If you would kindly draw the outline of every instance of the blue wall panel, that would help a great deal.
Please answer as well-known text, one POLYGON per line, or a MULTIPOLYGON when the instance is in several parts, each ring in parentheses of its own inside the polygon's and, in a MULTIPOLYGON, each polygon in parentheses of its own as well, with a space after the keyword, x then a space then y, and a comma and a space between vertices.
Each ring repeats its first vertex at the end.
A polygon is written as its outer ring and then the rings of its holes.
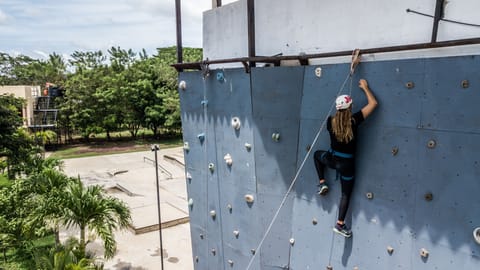
POLYGON ((478 114, 478 107, 480 83, 480 56, 464 56, 460 57, 451 57, 426 60, 426 72, 427 76, 425 107, 422 117, 423 128, 443 130, 451 130, 463 132, 480 132, 480 118, 476 117, 478 114), (468 80, 468 88, 462 88, 462 82, 468 80))
POLYGON ((316 66, 254 68, 249 75, 242 69, 212 71, 205 81, 198 72, 181 73, 180 79, 189 80, 187 90, 180 90, 184 139, 189 142, 190 150, 185 153, 186 169, 193 177, 188 186, 188 195, 196 201, 190 210, 194 256, 200 257, 195 269, 245 269, 252 256, 251 250, 257 247, 304 159, 309 154, 295 184, 255 260, 250 269, 323 269, 330 264, 336 269, 477 269, 480 264, 480 246, 473 240, 472 231, 480 225, 480 216, 474 211, 480 207, 479 191, 480 160, 476 158, 480 148, 480 121, 475 108, 480 101, 477 91, 480 84, 479 56, 416 59, 362 63, 340 93, 353 93, 355 111, 367 102, 358 85, 359 78, 367 79, 380 104, 374 114, 361 126, 358 146, 356 183, 347 222, 352 225, 353 238, 347 239, 332 233, 340 197, 340 183, 331 169, 326 174, 331 189, 327 196, 316 196, 317 176, 313 162, 313 151, 329 148, 328 134, 324 129, 314 146, 314 137, 329 113, 334 114, 333 101, 348 73, 349 66, 344 64, 322 65, 322 77, 315 76, 316 66), (239 131, 231 128, 231 120, 235 115, 241 119, 242 126, 239 131), (247 205, 244 197, 247 193, 253 195, 256 202, 247 205), (233 166, 227 166, 223 158, 228 153, 232 156, 233 166), (431 252, 426 260, 420 256, 421 247, 431 252), (208 136, 202 145, 196 136, 203 132, 208 136), (205 94, 208 101, 206 112, 200 103, 205 94), (212 219, 208 213, 213 209, 217 211, 217 219, 212 219), (214 173, 207 170, 210 162, 216 165, 214 173), (279 141, 272 139, 272 133, 280 133, 279 141), (248 152, 244 143, 250 143, 253 148, 248 152), (215 257, 210 252, 212 248, 219 249, 215 257), (462 80, 468 80, 468 88, 462 86, 462 80), (425 199, 430 192, 433 200, 425 199), (392 254, 387 251, 388 247, 394 248, 392 254), (369 192, 374 198, 366 198, 369 192), (206 234, 203 240, 198 234, 206 234), (240 231, 237 238, 233 232, 240 231))
POLYGON ((205 169, 208 164, 205 159, 206 153, 206 145, 201 143, 197 135, 205 132, 205 121, 202 104, 204 89, 203 79, 200 72, 190 72, 188 73, 180 73, 179 79, 188 82, 187 89, 183 90, 179 90, 181 104, 182 118, 183 139, 189 146, 189 150, 184 152, 186 174, 190 175, 190 179, 187 178, 187 191, 189 199, 193 199, 193 205, 189 209, 193 258, 198 257, 198 262, 194 261, 196 269, 208 269, 208 264, 207 259, 209 256, 208 251, 206 213, 208 213, 207 200, 207 184, 206 186, 207 172, 205 169))
MULTIPOLYGON (((255 142, 254 147, 259 205, 259 211, 261 212, 262 232, 268 227, 294 176, 296 165, 299 125, 299 117, 302 95, 304 67, 282 67, 280 68, 263 68, 253 69, 251 73, 253 116, 255 120, 255 127, 254 136, 255 142), (272 139, 272 133, 278 133, 280 137, 278 141, 272 139)), ((291 200, 283 206, 261 250, 261 260, 262 266, 271 266, 286 267, 289 263, 289 241, 291 230, 292 201, 291 200)))

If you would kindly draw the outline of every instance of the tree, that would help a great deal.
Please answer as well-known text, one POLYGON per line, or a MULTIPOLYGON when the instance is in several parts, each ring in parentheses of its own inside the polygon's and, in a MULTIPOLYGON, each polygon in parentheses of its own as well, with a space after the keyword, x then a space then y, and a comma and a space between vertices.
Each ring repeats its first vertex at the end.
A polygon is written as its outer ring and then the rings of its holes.
POLYGON ((27 132, 21 128, 23 121, 20 113, 24 103, 24 99, 16 98, 12 95, 0 95, 0 162, 5 162, 9 179, 14 179, 16 175, 24 171, 33 154, 38 152, 39 149, 34 147, 33 142, 27 132))
POLYGON ((31 193, 26 199, 33 208, 28 218, 29 222, 36 225, 36 227, 48 229, 53 231, 55 235, 55 242, 56 246, 60 246, 59 227, 62 210, 62 201, 64 200, 65 194, 64 190, 70 182, 75 181, 75 179, 69 178, 60 170, 63 165, 63 162, 59 160, 51 158, 36 160, 37 164, 31 168, 32 172, 31 176, 24 181, 27 188, 31 193))
POLYGON ((118 229, 123 229, 127 228, 131 220, 129 208, 121 201, 115 198, 107 196, 104 192, 101 187, 97 185, 85 187, 79 179, 77 181, 70 183, 65 192, 65 199, 62 203, 63 209, 61 218, 64 224, 69 228, 73 226, 80 228, 80 235, 79 250, 81 257, 85 257, 86 243, 86 232, 87 228, 91 233, 100 237, 103 241, 105 251, 104 258, 113 258, 116 248, 116 242, 114 238, 114 231, 118 229))
POLYGON ((36 268, 42 270, 96 270, 103 269, 103 266, 96 266, 94 260, 87 258, 79 258, 76 250, 78 246, 78 240, 70 238, 62 245, 45 250, 40 250, 35 252, 34 256, 35 260, 36 268))

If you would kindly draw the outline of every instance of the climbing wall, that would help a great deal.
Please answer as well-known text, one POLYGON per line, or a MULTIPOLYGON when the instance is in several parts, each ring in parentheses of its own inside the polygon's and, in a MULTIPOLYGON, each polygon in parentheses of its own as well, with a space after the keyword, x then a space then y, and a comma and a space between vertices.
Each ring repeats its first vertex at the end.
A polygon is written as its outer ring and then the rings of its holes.
POLYGON ((463 56, 361 63, 351 81, 348 77, 349 64, 310 66, 253 68, 249 74, 243 69, 235 69, 180 73, 179 82, 193 251, 195 269, 447 269, 478 269, 480 265, 480 246, 472 233, 480 226, 480 216, 475 210, 480 208, 480 168, 478 154, 480 150, 480 118, 476 109, 480 101, 480 56, 463 56), (339 94, 352 94, 356 110, 367 102, 357 85, 360 78, 366 78, 379 101, 379 109, 360 127, 356 183, 347 222, 352 225, 353 237, 346 239, 331 232, 339 211, 340 185, 331 169, 327 174, 330 190, 327 196, 316 195, 317 178, 312 158, 313 151, 329 148, 328 134, 325 129, 326 116, 334 113, 333 100, 339 94))

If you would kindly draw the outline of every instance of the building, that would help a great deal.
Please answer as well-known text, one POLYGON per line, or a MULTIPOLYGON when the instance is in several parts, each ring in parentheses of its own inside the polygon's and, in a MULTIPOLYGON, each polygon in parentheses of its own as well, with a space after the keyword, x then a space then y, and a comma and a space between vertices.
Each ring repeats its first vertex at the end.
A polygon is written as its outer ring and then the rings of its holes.
POLYGON ((0 86, 0 95, 8 94, 12 94, 16 97, 26 99, 26 104, 22 110, 23 124, 26 127, 31 126, 34 116, 34 100, 40 93, 40 86, 29 86, 22 85, 18 86, 0 86))

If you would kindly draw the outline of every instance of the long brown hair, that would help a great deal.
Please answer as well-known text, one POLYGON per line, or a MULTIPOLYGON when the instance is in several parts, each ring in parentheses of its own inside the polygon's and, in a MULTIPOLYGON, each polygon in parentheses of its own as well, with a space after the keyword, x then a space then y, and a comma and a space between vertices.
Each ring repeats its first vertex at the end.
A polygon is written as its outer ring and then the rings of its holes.
POLYGON ((349 109, 337 110, 337 111, 335 115, 332 119, 332 126, 333 132, 337 140, 340 142, 348 143, 349 142, 353 139, 353 133, 351 120, 352 118, 352 114, 351 107, 347 108, 349 109))

